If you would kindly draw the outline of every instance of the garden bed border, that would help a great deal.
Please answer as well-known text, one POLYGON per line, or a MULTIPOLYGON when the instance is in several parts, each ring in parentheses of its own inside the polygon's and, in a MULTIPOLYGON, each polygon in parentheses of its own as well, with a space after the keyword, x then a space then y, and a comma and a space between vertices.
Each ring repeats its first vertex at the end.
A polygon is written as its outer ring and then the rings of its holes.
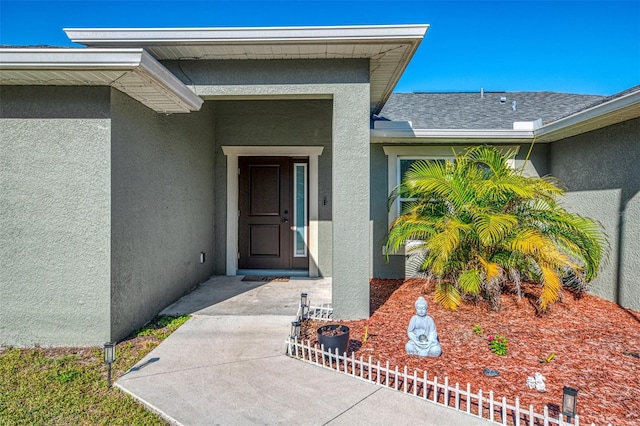
MULTIPOLYGON (((429 380, 427 371, 419 378, 415 369, 412 374, 408 372, 408 366, 391 368, 388 361, 382 366, 380 360, 373 364, 371 355, 366 362, 363 357, 356 359, 353 351, 350 358, 347 353, 341 354, 325 351, 324 346, 311 346, 308 340, 302 341, 296 336, 290 335, 287 342, 287 356, 357 378, 373 384, 398 391, 499 424, 520 426, 579 425, 579 415, 573 417, 574 423, 565 422, 565 418, 561 412, 554 417, 546 404, 542 413, 536 413, 532 404, 527 408, 521 407, 517 396, 514 405, 507 403, 507 398, 495 399, 493 390, 485 394, 481 389, 472 394, 470 382, 466 386, 466 390, 460 388, 459 382, 452 387, 447 376, 442 379, 435 376, 429 380)), ((313 320, 332 321, 333 308, 329 306, 309 306, 300 305, 294 321, 313 320)))

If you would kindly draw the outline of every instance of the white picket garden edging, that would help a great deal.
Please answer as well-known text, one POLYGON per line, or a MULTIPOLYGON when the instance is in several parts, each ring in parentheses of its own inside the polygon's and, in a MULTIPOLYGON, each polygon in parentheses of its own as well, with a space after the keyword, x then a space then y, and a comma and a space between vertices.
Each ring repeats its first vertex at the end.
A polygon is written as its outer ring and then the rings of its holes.
MULTIPOLYGON (((572 423, 565 422, 564 416, 560 412, 556 418, 549 414, 549 408, 545 405, 543 413, 535 413, 533 405, 521 408, 518 396, 513 404, 507 403, 506 396, 496 400, 493 390, 485 394, 481 389, 476 393, 472 393, 470 383, 466 383, 466 389, 461 389, 460 384, 450 385, 448 377, 429 379, 427 371, 419 376, 416 370, 409 372, 406 366, 391 368, 388 361, 382 366, 380 361, 373 362, 371 356, 365 361, 362 356, 357 360, 354 353, 349 355, 328 352, 324 350, 324 346, 311 346, 309 341, 300 341, 296 336, 290 336, 287 345, 287 354, 291 357, 345 374, 374 384, 392 389, 491 421, 497 424, 521 426, 579 425, 579 416, 575 416, 572 423)), ((313 320, 330 321, 332 317, 332 308, 327 306, 316 307, 310 306, 305 309, 301 306, 296 315, 296 321, 313 320)))

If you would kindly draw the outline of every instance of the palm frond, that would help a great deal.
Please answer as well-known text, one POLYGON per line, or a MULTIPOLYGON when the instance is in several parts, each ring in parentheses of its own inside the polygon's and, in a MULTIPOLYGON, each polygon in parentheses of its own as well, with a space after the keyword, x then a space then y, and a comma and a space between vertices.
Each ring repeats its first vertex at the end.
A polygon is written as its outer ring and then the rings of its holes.
POLYGON ((439 282, 436 286, 434 292, 434 300, 441 305, 447 309, 453 310, 457 309, 461 302, 461 298, 460 294, 458 290, 453 284, 446 282, 439 282))
POLYGON ((518 223, 517 217, 509 214, 478 214, 474 219, 474 224, 481 243, 487 246, 493 246, 501 240, 505 238, 518 223))
POLYGON ((546 265, 542 264, 540 268, 542 275, 542 291, 540 297, 540 305, 543 310, 546 309, 550 305, 556 302, 559 298, 560 291, 562 286, 562 281, 558 271, 546 265))
POLYGON ((458 277, 458 283, 463 292, 472 295, 476 296, 480 292, 482 285, 482 277, 478 271, 474 269, 470 269, 462 272, 458 277))

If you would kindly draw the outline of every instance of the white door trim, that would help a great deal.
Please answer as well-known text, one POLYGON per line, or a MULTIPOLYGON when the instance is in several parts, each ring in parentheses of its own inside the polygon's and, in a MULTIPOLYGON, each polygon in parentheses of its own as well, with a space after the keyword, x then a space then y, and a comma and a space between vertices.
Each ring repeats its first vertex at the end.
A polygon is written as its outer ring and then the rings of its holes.
POLYGON ((308 249, 309 259, 309 277, 318 277, 318 196, 319 192, 318 185, 318 158, 322 153, 324 147, 320 146, 222 146, 223 153, 227 156, 227 229, 226 276, 236 275, 238 268, 238 261, 237 257, 238 247, 238 160, 238 156, 259 156, 308 157, 309 161, 309 245, 308 249))

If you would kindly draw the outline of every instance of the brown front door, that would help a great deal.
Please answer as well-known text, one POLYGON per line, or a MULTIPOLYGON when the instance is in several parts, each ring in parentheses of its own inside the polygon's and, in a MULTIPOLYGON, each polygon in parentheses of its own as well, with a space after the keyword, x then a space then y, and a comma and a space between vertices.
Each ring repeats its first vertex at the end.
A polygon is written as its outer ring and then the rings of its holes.
POLYGON ((239 254, 238 265, 239 269, 291 269, 291 247, 292 241, 291 222, 292 218, 291 183, 290 176, 291 172, 290 159, 286 157, 239 157, 240 174, 239 179, 239 254))

